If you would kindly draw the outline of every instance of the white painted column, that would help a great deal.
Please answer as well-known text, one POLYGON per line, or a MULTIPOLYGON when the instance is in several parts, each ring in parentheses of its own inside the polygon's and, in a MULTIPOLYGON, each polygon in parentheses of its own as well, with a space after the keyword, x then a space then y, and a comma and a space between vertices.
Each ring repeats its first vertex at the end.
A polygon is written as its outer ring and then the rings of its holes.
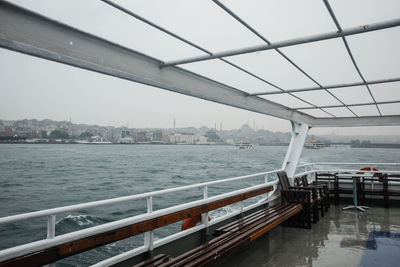
MULTIPOLYGON (((149 250, 151 254, 152 253, 154 248, 154 231, 152 230, 144 233, 144 245, 148 248, 148 252, 149 250)), ((153 199, 150 195, 150 197, 147 197, 147 213, 152 213, 153 211, 153 199)))
MULTIPOLYGON (((207 234, 208 232, 208 212, 201 214, 201 223, 205 226, 207 234)), ((205 185, 203 188, 203 200, 208 199, 208 185, 205 185)))
POLYGON ((282 169, 286 171, 288 177, 291 185, 293 185, 293 178, 302 152, 309 128, 308 124, 301 123, 297 123, 292 121, 292 134, 290 143, 284 161, 282 165, 282 169))
MULTIPOLYGON (((47 225, 47 239, 51 239, 55 237, 56 218, 56 215, 50 215, 48 216, 47 225)), ((44 266, 49 267, 55 267, 56 265, 56 263, 54 262, 44 266)))

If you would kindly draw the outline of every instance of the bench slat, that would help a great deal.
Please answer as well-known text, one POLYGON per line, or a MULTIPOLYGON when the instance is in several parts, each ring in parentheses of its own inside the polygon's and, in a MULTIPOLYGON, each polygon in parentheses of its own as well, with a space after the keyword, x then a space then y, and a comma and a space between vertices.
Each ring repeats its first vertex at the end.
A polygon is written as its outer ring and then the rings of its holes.
MULTIPOLYGON (((282 208, 277 212, 273 212, 264 218, 260 218, 256 221, 250 221, 244 226, 234 231, 228 231, 216 238, 204 244, 173 259, 169 262, 159 265, 164 267, 169 266, 201 266, 209 263, 239 247, 245 243, 253 241, 260 236, 278 225, 303 209, 302 208, 301 204, 291 204, 289 205, 280 205, 282 208)), ((235 223, 241 224, 242 218, 235 223)), ((263 210, 266 211, 269 209, 273 210, 272 207, 263 210)), ((278 207, 274 206, 275 210, 278 207)))
POLYGON ((254 227, 262 222, 274 217, 275 216, 281 214, 285 212, 292 207, 290 206, 292 205, 284 205, 286 206, 282 206, 282 208, 278 209, 267 210, 264 215, 263 213, 257 217, 247 221, 243 222, 241 221, 243 220, 238 220, 238 223, 228 229, 223 230, 223 234, 225 232, 230 232, 241 231, 241 229, 245 229, 250 227, 254 227))
POLYGON ((241 219, 235 221, 223 226, 219 228, 214 231, 215 234, 223 233, 234 227, 235 227, 240 223, 242 222, 245 223, 258 217, 261 215, 262 216, 266 214, 270 210, 278 209, 282 209, 285 205, 286 206, 290 204, 276 204, 276 205, 263 209, 260 210, 246 216, 241 219))
MULTIPOLYGON (((208 251, 207 253, 203 253, 195 260, 190 261, 188 257, 183 261, 176 264, 173 266, 203 266, 208 264, 230 253, 236 249, 252 241, 251 237, 252 233, 256 233, 269 226, 273 226, 267 230, 269 230, 278 225, 283 221, 284 215, 280 215, 267 221, 253 229, 250 229, 244 232, 239 233, 228 241, 219 246, 213 250, 208 251)), ((292 208, 295 209, 295 207, 292 208)))
POLYGON ((167 255, 163 254, 160 254, 156 256, 140 263, 133 266, 131 267, 141 267, 152 266, 156 266, 165 262, 169 260, 171 258, 167 255))

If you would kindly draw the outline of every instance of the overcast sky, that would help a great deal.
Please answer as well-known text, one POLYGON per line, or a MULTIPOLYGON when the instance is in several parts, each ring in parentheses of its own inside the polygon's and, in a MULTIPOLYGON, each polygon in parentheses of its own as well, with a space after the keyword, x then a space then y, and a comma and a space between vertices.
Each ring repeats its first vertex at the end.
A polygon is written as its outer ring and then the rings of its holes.
MULTIPOLYGON (((174 117, 178 127, 223 125, 224 129, 238 128, 245 123, 273 131, 290 131, 290 125, 287 121, 210 102, 147 86, 0 49, 0 119, 40 119, 67 120, 71 117, 73 122, 104 125, 138 127, 172 127, 174 117)), ((77 0, 14 0, 12 2, 101 37, 165 61, 201 55, 202 52, 156 30, 98 0, 83 1, 77 0)), ((115 2, 185 38, 213 52, 262 44, 264 43, 210 0, 138 1, 124 0, 115 2)), ((258 1, 221 1, 270 41, 275 42, 315 34, 336 31, 335 26, 321 0, 298 1, 294 0, 258 1)), ((321 84, 325 85, 361 81, 345 49, 342 41, 338 39, 285 48, 281 50, 321 84)), ((365 79, 370 80, 400 77, 400 27, 392 29, 349 37, 347 39, 365 79)), ((227 59, 263 78, 285 89, 315 87, 314 83, 291 65, 273 50, 231 57, 227 59)), ((331 5, 343 29, 400 17, 400 0, 371 0, 330 0, 331 5)), ((270 86, 217 60, 188 64, 182 67, 250 93, 277 90, 270 86)), ((345 104, 371 102, 371 97, 364 86, 353 88, 344 88, 331 90, 345 104)), ((400 127, 370 128, 313 129, 312 133, 321 134, 335 132, 341 134, 400 134, 400 127)), ((371 90, 377 101, 400 100, 400 82, 371 86, 371 90)), ((326 92, 317 91, 296 94, 312 104, 330 105, 341 104, 326 92)), ((292 107, 306 107, 310 105, 287 95, 274 95, 264 98, 292 107)), ((400 115, 400 103, 380 106, 383 115, 400 115)), ((365 106, 352 109, 360 116, 379 114, 374 106, 365 106)), ((329 113, 339 116, 351 116, 351 112, 344 108, 329 109, 329 113)), ((313 116, 327 116, 319 110, 308 113, 313 116)))

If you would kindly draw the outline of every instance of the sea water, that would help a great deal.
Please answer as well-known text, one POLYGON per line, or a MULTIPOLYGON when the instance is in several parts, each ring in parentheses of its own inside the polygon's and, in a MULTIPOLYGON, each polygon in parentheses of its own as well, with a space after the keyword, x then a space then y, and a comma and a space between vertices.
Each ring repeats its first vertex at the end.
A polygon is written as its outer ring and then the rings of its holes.
MULTIPOLYGON (((58 144, 50 145, 0 144, 0 217, 38 210, 124 196, 226 178, 256 173, 280 168, 286 152, 287 147, 275 146, 258 146, 248 149, 238 149, 232 146, 151 145, 74 145, 58 144)), ((57 215, 56 235, 58 235, 140 214, 146 211, 145 199, 123 203, 88 209, 57 215)), ((400 149, 380 149, 352 148, 343 146, 326 148, 318 150, 304 150, 300 163, 323 162, 400 162, 400 149)), ((0 227, 0 249, 46 238, 46 217, 7 225, 0 227)), ((56 266, 86 266, 144 244, 141 235, 117 242, 59 261, 56 266)), ((203 189, 193 189, 153 198, 154 210, 178 204, 201 199, 203 189)), ((227 192, 263 182, 264 177, 210 186, 209 191, 210 196, 227 192)), ((180 222, 154 231, 157 240, 180 230, 180 222)), ((235 204, 212 212, 210 217, 215 218, 235 209, 235 204)))

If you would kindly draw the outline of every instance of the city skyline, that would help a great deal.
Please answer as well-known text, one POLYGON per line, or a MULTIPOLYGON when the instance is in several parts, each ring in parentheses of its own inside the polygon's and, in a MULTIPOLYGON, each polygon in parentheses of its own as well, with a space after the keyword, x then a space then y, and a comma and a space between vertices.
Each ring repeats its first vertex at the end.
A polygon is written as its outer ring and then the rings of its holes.
MULTIPOLYGON (((286 145, 289 143, 291 136, 289 132, 276 132, 265 130, 252 128, 249 124, 245 124, 239 129, 227 130, 217 129, 216 124, 210 128, 205 126, 198 128, 193 127, 179 128, 128 128, 125 126, 118 127, 86 124, 75 124, 70 121, 54 121, 49 119, 41 120, 0 120, 0 142, 13 143, 17 142, 30 143, 52 143, 63 142, 76 144, 77 143, 105 143, 144 144, 235 144, 245 142, 263 145, 286 145)), ((355 141, 362 145, 386 144, 388 146, 393 143, 395 148, 400 142, 400 136, 396 135, 363 135, 353 136, 337 135, 333 133, 326 135, 316 135, 309 133, 308 140, 319 140, 329 144, 333 143, 340 144, 353 144, 355 141)))
MULTIPOLYGON (((244 128, 250 129, 253 131, 265 131, 273 133, 290 133, 290 131, 276 131, 260 127, 253 120, 253 124, 249 121, 245 122, 239 127, 230 129, 221 128, 221 124, 214 123, 211 125, 206 125, 196 126, 192 125, 182 126, 176 125, 176 120, 174 117, 170 126, 164 127, 148 126, 150 127, 137 127, 133 125, 106 125, 93 123, 81 122, 76 122, 70 118, 62 120, 55 120, 48 118, 41 119, 33 118, 32 119, 26 118, 16 120, 0 118, 0 126, 6 122, 10 122, 11 126, 15 123, 20 123, 25 120, 28 121, 38 121, 36 122, 50 121, 52 125, 53 123, 66 126, 70 125, 77 126, 91 127, 110 128, 120 129, 139 130, 174 130, 181 131, 187 129, 194 129, 198 130, 204 128, 204 127, 210 130, 214 130, 217 132, 237 131, 244 128)), ((319 136, 327 136, 348 137, 352 136, 357 137, 357 136, 363 138, 371 136, 384 137, 399 136, 395 134, 371 134, 365 131, 364 134, 338 134, 333 131, 326 133, 320 134, 314 133, 311 128, 309 134, 310 136, 314 135, 319 136)))

